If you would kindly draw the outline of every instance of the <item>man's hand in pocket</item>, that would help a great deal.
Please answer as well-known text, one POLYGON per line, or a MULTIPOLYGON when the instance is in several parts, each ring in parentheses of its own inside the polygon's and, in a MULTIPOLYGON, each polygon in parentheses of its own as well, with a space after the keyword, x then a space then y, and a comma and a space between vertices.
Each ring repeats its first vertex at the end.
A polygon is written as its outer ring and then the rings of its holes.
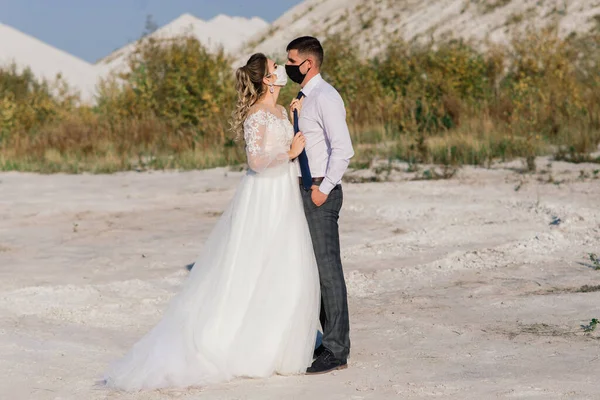
POLYGON ((311 198, 314 204, 318 207, 319 207, 324 204, 328 197, 328 195, 323 193, 319 190, 319 186, 315 185, 314 185, 310 188, 312 189, 311 198))

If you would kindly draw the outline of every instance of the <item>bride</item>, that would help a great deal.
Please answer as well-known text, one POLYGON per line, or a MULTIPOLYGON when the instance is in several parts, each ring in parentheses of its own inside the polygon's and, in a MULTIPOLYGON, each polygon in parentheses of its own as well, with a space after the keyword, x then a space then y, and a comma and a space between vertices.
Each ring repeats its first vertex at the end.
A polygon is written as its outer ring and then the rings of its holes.
MULTIPOLYGON (((160 322, 130 349, 124 357, 113 364, 104 376, 107 386, 130 391, 159 388, 195 386, 227 381, 237 377, 266 377, 276 374, 288 375, 304 373, 311 362, 316 339, 320 296, 318 272, 298 185, 297 168, 292 161, 301 153, 305 143, 302 134, 295 135, 285 109, 277 104, 280 88, 287 83, 286 69, 261 54, 255 54, 236 73, 236 87, 239 97, 233 121, 234 130, 245 139, 249 170, 242 180, 231 203, 208 238, 203 254, 195 264, 180 293, 172 300, 160 322)), ((295 100, 291 109, 301 109, 301 103, 295 100)))

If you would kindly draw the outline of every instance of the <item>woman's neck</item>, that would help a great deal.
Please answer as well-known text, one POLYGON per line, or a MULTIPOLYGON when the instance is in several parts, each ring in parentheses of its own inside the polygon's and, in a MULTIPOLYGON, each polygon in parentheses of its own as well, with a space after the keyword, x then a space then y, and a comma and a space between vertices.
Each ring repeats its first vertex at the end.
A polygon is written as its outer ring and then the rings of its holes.
POLYGON ((279 95, 280 89, 279 87, 275 87, 274 93, 269 93, 271 92, 267 90, 267 92, 258 100, 258 104, 259 103, 275 108, 277 104, 277 100, 279 95))

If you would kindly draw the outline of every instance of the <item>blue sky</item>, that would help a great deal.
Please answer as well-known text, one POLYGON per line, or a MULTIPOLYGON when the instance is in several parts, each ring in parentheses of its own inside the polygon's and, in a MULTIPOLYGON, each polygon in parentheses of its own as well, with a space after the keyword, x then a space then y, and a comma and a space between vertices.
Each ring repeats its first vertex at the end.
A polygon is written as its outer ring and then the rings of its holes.
POLYGON ((127 43, 140 37, 145 25, 146 17, 149 13, 160 27, 165 24, 186 12, 203 19, 209 19, 219 14, 250 17, 257 16, 271 22, 302 0, 0 0, 0 23, 8 25, 90 62, 94 62, 127 43))

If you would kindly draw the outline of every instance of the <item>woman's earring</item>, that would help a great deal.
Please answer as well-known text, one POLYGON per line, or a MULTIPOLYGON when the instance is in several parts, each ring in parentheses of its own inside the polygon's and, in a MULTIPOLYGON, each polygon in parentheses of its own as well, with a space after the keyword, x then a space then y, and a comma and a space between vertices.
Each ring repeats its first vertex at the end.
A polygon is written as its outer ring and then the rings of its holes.
POLYGON ((273 95, 274 91, 274 86, 275 85, 271 84, 270 83, 269 88, 270 93, 272 93, 273 95))

